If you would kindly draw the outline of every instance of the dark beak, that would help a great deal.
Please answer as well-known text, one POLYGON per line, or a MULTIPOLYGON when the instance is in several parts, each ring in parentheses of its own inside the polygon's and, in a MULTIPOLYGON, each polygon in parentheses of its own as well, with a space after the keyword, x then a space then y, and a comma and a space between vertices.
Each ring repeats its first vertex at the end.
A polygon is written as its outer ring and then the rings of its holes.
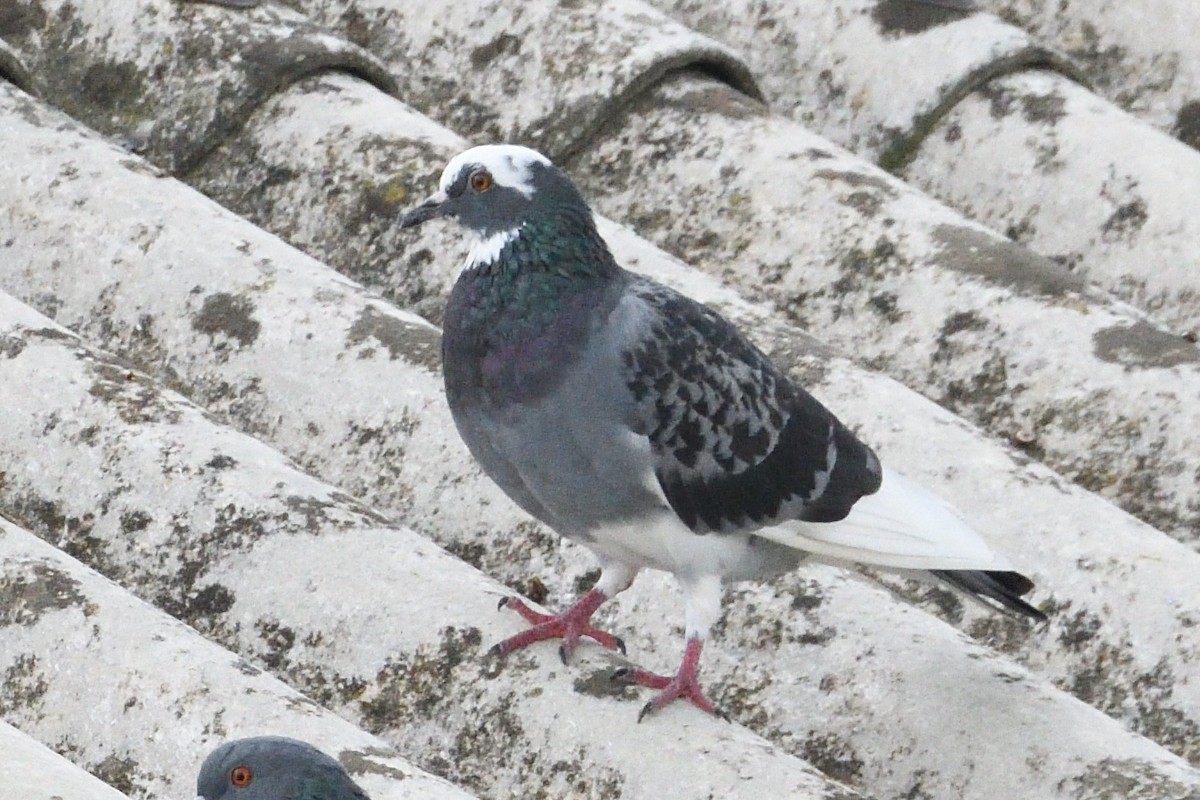
POLYGON ((431 219, 443 216, 443 206, 448 198, 444 192, 439 191, 408 212, 401 221, 400 228, 405 229, 417 226, 431 219))

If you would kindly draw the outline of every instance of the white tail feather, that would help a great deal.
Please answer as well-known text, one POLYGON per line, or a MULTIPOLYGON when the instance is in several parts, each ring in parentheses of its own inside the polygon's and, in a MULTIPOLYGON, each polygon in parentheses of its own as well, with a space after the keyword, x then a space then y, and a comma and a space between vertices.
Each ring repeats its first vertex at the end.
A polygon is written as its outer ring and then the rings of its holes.
POLYGON ((845 519, 830 523, 791 522, 755 532, 763 538, 826 558, 900 569, 983 570, 1006 570, 1011 568, 1005 560, 994 552, 951 506, 931 492, 897 473, 884 469, 880 491, 859 500, 845 519))

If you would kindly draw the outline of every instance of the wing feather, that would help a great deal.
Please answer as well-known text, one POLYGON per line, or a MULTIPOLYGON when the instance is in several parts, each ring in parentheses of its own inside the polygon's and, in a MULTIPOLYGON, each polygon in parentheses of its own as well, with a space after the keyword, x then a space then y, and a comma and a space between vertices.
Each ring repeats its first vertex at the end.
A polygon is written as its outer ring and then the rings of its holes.
POLYGON ((634 429, 650 439, 655 475, 672 509, 696 533, 752 531, 788 520, 831 521, 843 518, 860 498, 878 489, 881 471, 876 456, 813 397, 798 387, 718 313, 669 289, 648 281, 634 281, 630 291, 644 306, 647 323, 623 353, 624 379, 636 403, 634 429))
POLYGON ((775 542, 831 559, 844 560, 900 569, 945 570, 1010 570, 1008 563, 992 551, 979 535, 943 500, 909 479, 885 468, 880 491, 860 500, 843 520, 819 525, 795 522, 757 531, 757 535, 775 542))
POLYGON ((1008 565, 940 498, 899 474, 882 468, 873 452, 815 399, 795 385, 715 311, 659 285, 647 281, 633 284, 632 291, 645 305, 647 322, 623 355, 626 381, 637 403, 635 429, 650 439, 654 473, 667 500, 681 520, 696 533, 754 532, 757 536, 828 559, 852 561, 899 569, 938 570, 1008 570, 1008 565))

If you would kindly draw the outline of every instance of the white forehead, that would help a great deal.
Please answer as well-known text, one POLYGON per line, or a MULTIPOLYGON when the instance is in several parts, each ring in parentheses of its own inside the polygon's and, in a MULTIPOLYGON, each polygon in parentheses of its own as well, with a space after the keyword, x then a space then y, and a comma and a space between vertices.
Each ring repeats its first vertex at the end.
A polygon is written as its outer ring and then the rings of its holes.
POLYGON ((484 145, 471 148, 454 157, 446 166, 440 180, 440 189, 446 192, 466 165, 477 164, 488 171, 496 184, 518 190, 529 197, 534 192, 530 183, 532 165, 536 163, 551 166, 550 160, 539 152, 523 146, 505 145, 484 145))

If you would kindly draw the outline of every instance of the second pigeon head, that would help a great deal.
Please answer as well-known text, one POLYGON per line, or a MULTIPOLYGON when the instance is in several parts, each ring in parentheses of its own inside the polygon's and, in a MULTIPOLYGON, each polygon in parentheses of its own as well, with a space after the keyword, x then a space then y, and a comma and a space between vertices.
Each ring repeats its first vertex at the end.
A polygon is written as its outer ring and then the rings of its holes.
POLYGON ((298 800, 369 800, 368 796, 351 778, 339 762, 305 742, 280 736, 261 736, 227 742, 214 750, 203 763, 197 781, 197 794, 203 800, 277 800, 282 797, 298 800))

